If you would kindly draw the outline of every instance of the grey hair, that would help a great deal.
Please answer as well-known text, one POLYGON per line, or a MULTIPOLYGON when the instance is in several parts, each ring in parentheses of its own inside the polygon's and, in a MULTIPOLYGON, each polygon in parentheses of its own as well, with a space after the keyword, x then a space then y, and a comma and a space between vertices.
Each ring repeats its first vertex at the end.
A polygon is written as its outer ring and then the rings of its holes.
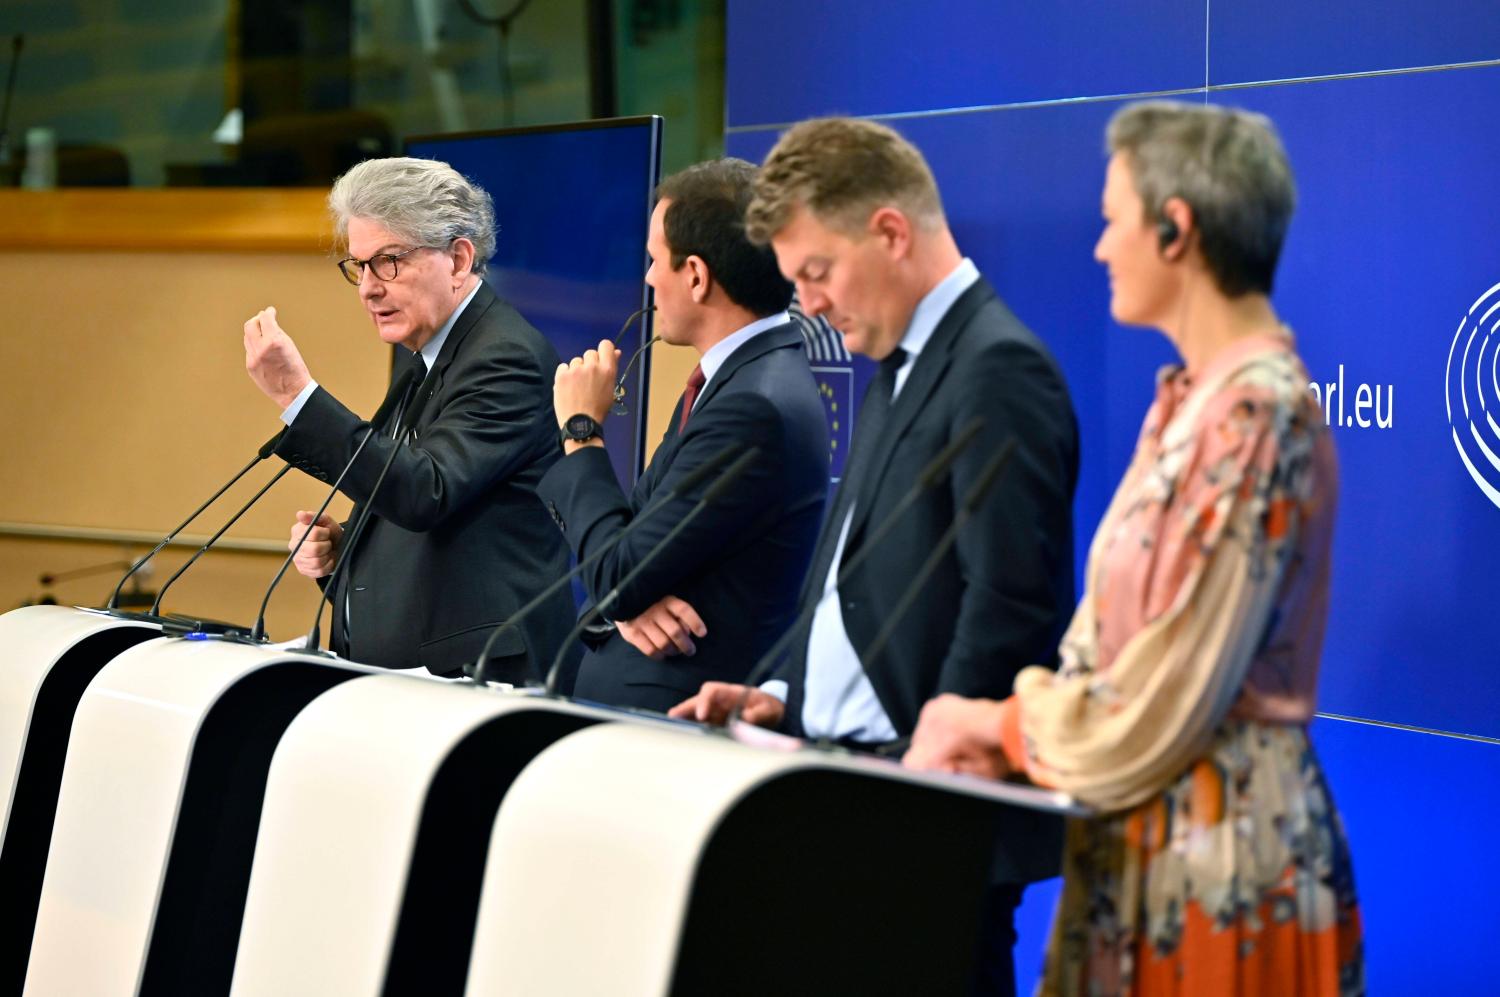
POLYGON ((346 242, 350 218, 363 218, 377 223, 398 237, 415 245, 446 248, 459 238, 469 239, 476 249, 471 272, 482 274, 495 249, 497 229, 491 195, 446 164, 435 160, 401 157, 368 160, 357 165, 336 180, 327 200, 339 239, 346 242))
POLYGON ((1107 151, 1126 158, 1149 221, 1160 221, 1165 203, 1176 196, 1190 205, 1199 235, 1199 247, 1220 291, 1232 298, 1251 292, 1270 294, 1279 255, 1296 201, 1295 184, 1283 145, 1271 121, 1265 116, 1239 109, 1171 101, 1133 103, 1117 113, 1108 124, 1107 151))

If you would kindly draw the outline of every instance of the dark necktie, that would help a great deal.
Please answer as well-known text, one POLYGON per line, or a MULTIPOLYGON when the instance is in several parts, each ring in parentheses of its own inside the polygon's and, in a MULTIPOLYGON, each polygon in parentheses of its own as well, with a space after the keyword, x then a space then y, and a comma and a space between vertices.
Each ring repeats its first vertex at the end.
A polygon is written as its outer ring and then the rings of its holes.
POLYGON ((413 371, 411 380, 403 398, 397 400, 397 406, 386 430, 392 438, 397 438, 411 400, 414 398, 419 386, 425 378, 427 371, 425 360, 419 352, 410 354, 406 359, 406 365, 413 371))
POLYGON ((694 404, 702 388, 707 381, 700 365, 695 365, 689 377, 684 391, 678 429, 679 433, 684 430, 690 416, 694 404))

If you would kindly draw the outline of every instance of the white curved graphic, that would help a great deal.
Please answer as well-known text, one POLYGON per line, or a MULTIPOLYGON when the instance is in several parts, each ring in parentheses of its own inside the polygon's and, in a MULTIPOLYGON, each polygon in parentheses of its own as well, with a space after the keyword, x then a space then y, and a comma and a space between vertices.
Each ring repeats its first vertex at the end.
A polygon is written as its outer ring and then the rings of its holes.
POLYGON ((1453 441, 1464 467, 1484 495, 1500 509, 1500 428, 1490 406, 1500 409, 1500 374, 1496 371, 1500 358, 1500 338, 1493 344, 1489 341, 1500 332, 1500 318, 1485 331, 1485 324, 1500 308, 1500 282, 1475 299, 1459 324, 1449 349, 1445 373, 1445 402, 1453 441), (1490 380, 1493 391, 1487 396, 1483 384, 1486 348, 1490 351, 1490 380), (1477 337, 1481 340, 1471 368, 1470 357, 1477 337), (1471 411, 1471 381, 1475 408, 1471 411), (1461 339, 1465 343, 1462 351, 1457 350, 1461 339), (1456 410, 1453 402, 1456 394, 1459 405, 1456 410), (1455 368, 1455 355, 1461 359, 1455 368))

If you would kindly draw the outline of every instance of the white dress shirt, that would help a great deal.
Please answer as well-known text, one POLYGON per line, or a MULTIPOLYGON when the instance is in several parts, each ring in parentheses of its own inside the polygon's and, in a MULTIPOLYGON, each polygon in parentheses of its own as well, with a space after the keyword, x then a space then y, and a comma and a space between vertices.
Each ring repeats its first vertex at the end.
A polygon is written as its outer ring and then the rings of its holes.
MULTIPOLYGON (((841 527, 837 546, 819 596, 808 639, 806 686, 801 721, 805 733, 811 737, 846 738, 869 743, 893 742, 898 736, 860 662, 843 622, 841 603, 835 592, 837 576, 855 510, 852 501, 841 527)), ((904 363, 896 371, 891 402, 893 406, 918 358, 937 326, 961 295, 979 279, 979 272, 970 259, 966 258, 917 304, 899 347, 907 352, 904 363)), ((776 680, 762 684, 762 690, 785 701, 787 682, 776 680)))

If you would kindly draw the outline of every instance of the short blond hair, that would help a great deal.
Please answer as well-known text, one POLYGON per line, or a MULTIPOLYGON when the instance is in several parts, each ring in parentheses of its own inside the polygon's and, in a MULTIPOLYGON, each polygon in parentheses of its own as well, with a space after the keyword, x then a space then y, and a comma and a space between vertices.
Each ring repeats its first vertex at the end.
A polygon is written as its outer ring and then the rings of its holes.
POLYGON ((943 224, 943 211, 935 179, 921 152, 892 128, 869 120, 835 117, 802 121, 783 134, 762 164, 746 216, 746 231, 753 242, 764 245, 787 225, 797 208, 804 207, 825 224, 852 233, 861 230, 874 209, 893 205, 920 227, 931 229, 943 224))

